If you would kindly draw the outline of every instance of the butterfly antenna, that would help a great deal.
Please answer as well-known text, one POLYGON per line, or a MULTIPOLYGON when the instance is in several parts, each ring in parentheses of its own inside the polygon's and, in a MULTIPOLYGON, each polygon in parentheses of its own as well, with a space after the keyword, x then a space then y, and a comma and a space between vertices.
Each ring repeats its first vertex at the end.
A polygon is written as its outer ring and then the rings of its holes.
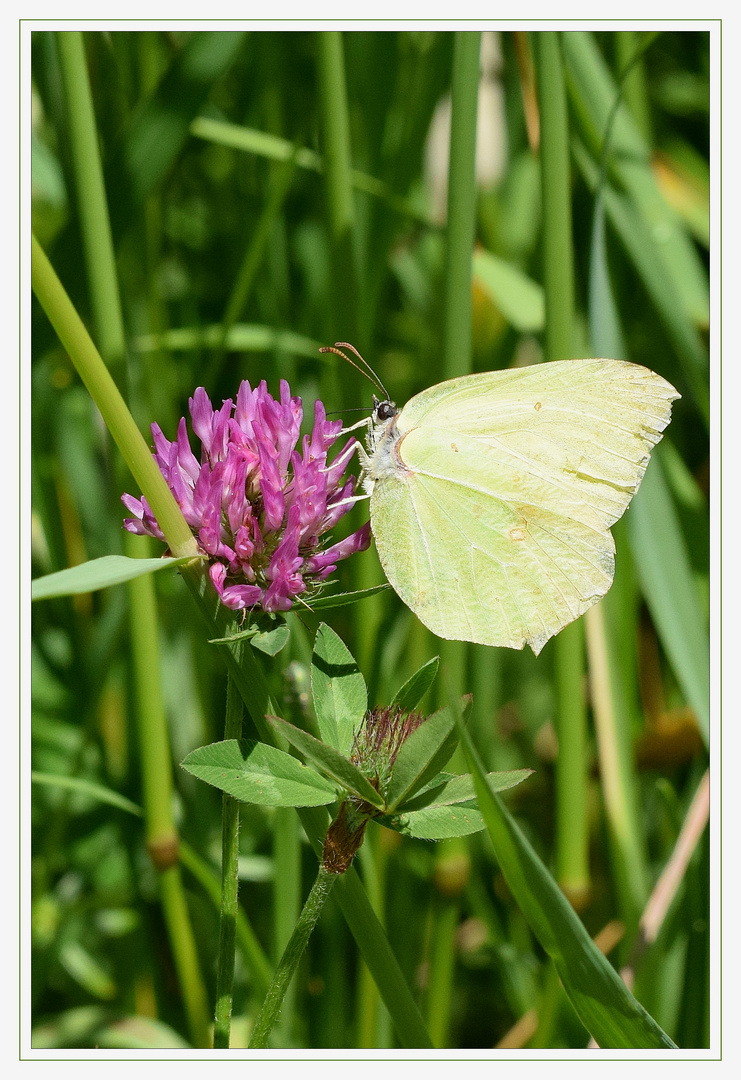
POLYGON ((345 360, 378 388, 384 396, 384 400, 389 400, 389 395, 385 387, 371 366, 362 356, 359 352, 352 344, 345 342, 336 342, 334 346, 321 347, 318 352, 325 353, 331 352, 345 360), (357 358, 363 366, 362 368, 350 358, 342 349, 349 349, 357 358))

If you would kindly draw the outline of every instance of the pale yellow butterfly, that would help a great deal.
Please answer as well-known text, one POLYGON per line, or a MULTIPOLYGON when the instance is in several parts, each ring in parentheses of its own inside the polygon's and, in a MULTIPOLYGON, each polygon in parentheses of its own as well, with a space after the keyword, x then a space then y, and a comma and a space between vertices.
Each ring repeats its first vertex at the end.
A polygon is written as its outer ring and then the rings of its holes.
POLYGON ((375 401, 364 462, 364 486, 370 494, 371 526, 383 570, 396 592, 427 627, 440 637, 520 649, 528 643, 537 655, 551 637, 599 600, 613 581, 615 548, 610 526, 621 517, 639 486, 653 449, 670 420, 671 402, 681 396, 665 379, 642 366, 611 359, 576 359, 458 377, 415 395, 400 411, 390 400, 375 401))

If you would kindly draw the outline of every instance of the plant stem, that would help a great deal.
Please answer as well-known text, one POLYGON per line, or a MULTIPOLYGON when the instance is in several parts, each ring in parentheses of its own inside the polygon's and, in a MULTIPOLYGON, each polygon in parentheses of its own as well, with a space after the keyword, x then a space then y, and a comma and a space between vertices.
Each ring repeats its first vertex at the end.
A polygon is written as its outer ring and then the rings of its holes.
POLYGON ((159 874, 160 898, 172 948, 178 980, 181 989, 190 1031, 194 1047, 205 1049, 211 1046, 207 998, 201 974, 199 958, 182 880, 181 867, 176 864, 159 874))
MULTIPOLYGON (((210 1046, 207 998, 199 967, 198 957, 178 865, 179 840, 172 813, 172 795, 173 787, 170 746, 161 688, 157 615, 151 577, 139 577, 129 583, 132 652, 137 701, 136 709, 146 830, 147 849, 160 875, 161 898, 173 955, 194 1045, 201 1048, 210 1046)), ((141 542, 126 534, 127 554, 141 554, 141 542)))
POLYGON ((534 36, 536 46, 538 93, 540 116, 540 159, 543 208, 543 271, 546 308, 545 351, 548 360, 563 359, 571 356, 573 312, 573 267, 570 165, 569 160, 569 137, 565 87, 559 35, 554 32, 539 31, 534 36))
MULTIPOLYGON (((161 857, 153 854, 154 863, 167 862, 166 849, 177 851, 178 838, 173 819, 171 803, 172 785, 172 770, 170 758, 170 749, 159 675, 159 646, 156 608, 153 594, 146 587, 150 580, 145 576, 140 576, 128 583, 130 602, 130 630, 133 658, 133 667, 138 704, 139 734, 142 780, 142 790, 148 848, 161 850, 161 857)), ((127 534, 127 554, 132 557, 142 556, 142 548, 150 545, 142 538, 134 538, 127 534)))
POLYGON ((320 866, 316 879, 302 910, 292 935, 286 947, 261 1010, 256 1020, 249 1044, 249 1049, 263 1049, 267 1047, 270 1033, 278 1016, 284 997, 326 900, 337 878, 336 874, 330 873, 320 866))
MULTIPOLYGON (((222 796, 222 874, 214 1034, 214 1049, 229 1049, 230 1035, 238 905, 239 802, 225 792, 222 796)), ((242 701, 231 675, 228 674, 225 729, 224 740, 240 739, 242 732, 242 701)))
POLYGON ((578 620, 562 630, 559 636, 555 669, 558 748, 558 765, 556 769, 556 876, 563 890, 576 909, 580 910, 588 899, 590 884, 588 857, 588 816, 586 810, 587 786, 587 724, 584 688, 584 630, 582 621, 578 620))
MULTIPOLYGON (((545 354, 548 361, 571 356, 574 299, 569 132, 560 38, 555 32, 539 32, 534 35, 540 115, 540 160, 543 207, 543 271, 546 306, 545 354)), ((558 697, 556 720, 559 749, 556 765, 557 815, 556 860, 560 880, 574 898, 583 899, 589 888, 587 809, 586 714, 581 686, 583 679, 583 628, 581 624, 573 624, 560 632, 554 644, 558 697)))
POLYGON ((640 813, 630 752, 630 731, 621 696, 616 691, 621 672, 614 670, 615 649, 609 646, 604 605, 600 604, 586 612, 587 641, 591 695, 597 739, 602 790, 613 851, 615 874, 628 940, 634 935, 648 891, 646 862, 640 839, 642 834, 639 824, 640 813))
MULTIPOLYGON (((273 841, 274 874, 273 885, 273 921, 274 953, 277 963, 289 940, 301 910, 301 844, 298 825, 294 811, 289 807, 277 807, 274 814, 273 841)), ((291 1033, 293 1029, 296 985, 292 984, 286 993, 283 1010, 276 1028, 276 1040, 280 1046, 292 1046, 291 1033)))
MULTIPOLYGON (((317 35, 320 102, 328 217, 331 247, 333 293, 329 313, 337 336, 352 341, 357 337, 357 313, 358 299, 353 178, 351 163, 350 129, 345 76, 342 34, 338 31, 320 31, 317 35)), ((344 364, 339 373, 341 383, 345 382, 351 369, 343 370, 344 364)))
POLYGON ((455 936, 460 920, 460 897, 439 897, 433 907, 433 931, 431 936, 429 962, 429 978, 427 990, 427 1023, 434 1046, 441 1049, 448 1046, 452 1007, 456 946, 455 936))
MULTIPOLYGON (((264 952, 243 908, 237 908, 236 930, 237 942, 242 952, 244 961, 249 974, 254 993, 261 998, 266 994, 271 981, 273 968, 264 952)), ((189 845, 181 838, 180 847, 180 863, 197 881, 211 900, 218 911, 221 906, 221 886, 220 875, 189 845)))
MULTIPOLYGON (((472 365, 472 260, 475 232, 476 210, 476 178, 475 173, 477 110, 481 32, 460 31, 455 34, 451 96, 451 124, 448 181, 447 225, 443 358, 443 374, 446 379, 470 373, 472 365)), ((463 691, 469 644, 459 641, 441 641, 440 650, 448 680, 454 685, 458 697, 463 691)))
POLYGON ((443 366, 444 377, 449 378, 470 373, 472 360, 472 306, 471 283, 476 211, 475 157, 479 68, 480 32, 456 32, 453 63, 448 200, 443 366))
MULTIPOLYGON (((355 1010, 357 1029, 355 1044, 357 1049, 389 1048, 393 1045, 390 1019, 387 1008, 382 1006, 377 986, 366 963, 360 962, 357 979, 357 1001, 355 1010)), ((370 825, 366 838, 358 853, 365 889, 380 922, 384 924, 384 901, 386 890, 386 874, 391 847, 387 841, 388 836, 394 836, 388 830, 370 825)))
POLYGON ((113 244, 91 91, 82 34, 78 31, 63 31, 56 34, 68 113, 71 155, 77 191, 77 207, 80 221, 90 292, 95 338, 108 367, 114 373, 117 385, 123 390, 125 383, 125 339, 113 244))
MULTIPOLYGON (((349 871, 340 877, 336 889, 336 896, 348 925, 360 948, 364 959, 373 976, 384 1003, 392 1019, 400 1044, 406 1049, 433 1049, 433 1044, 397 959, 384 930, 374 912, 359 876, 353 866, 349 871)), ((304 810, 301 816, 305 829, 307 824, 304 810)))

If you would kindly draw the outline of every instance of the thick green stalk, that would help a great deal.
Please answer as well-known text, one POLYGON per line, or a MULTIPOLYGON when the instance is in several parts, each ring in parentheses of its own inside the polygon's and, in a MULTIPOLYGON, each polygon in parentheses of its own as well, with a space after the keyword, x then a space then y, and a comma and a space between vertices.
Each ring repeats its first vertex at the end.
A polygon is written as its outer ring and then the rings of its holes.
POLYGON ((653 145, 651 114, 644 59, 636 60, 636 53, 642 53, 645 36, 634 30, 615 32, 616 58, 616 79, 629 67, 632 69, 623 84, 623 97, 643 138, 648 145, 653 145))
MULTIPOLYGON (((609 593, 586 617, 585 622, 601 786, 608 826, 611 858, 621 914, 626 926, 626 940, 630 940, 646 896, 647 882, 647 854, 639 814, 631 732, 633 719, 641 712, 636 693, 638 682, 637 656, 634 646, 636 627, 636 607, 629 566, 619 554, 627 549, 624 519, 612 526, 618 552, 615 580, 609 593)), ((617 97, 606 120, 601 153, 600 179, 596 192, 590 252, 589 301, 589 331, 594 355, 606 357, 622 357, 628 355, 610 280, 607 252, 605 214, 605 185, 621 99, 617 97)), ((654 461, 649 474, 650 479, 658 465, 654 461)), ((633 55, 632 62, 636 63, 640 52, 633 55)), ((631 514, 640 512, 636 505, 631 514)))
MULTIPOLYGON (((301 844, 295 813, 288 806, 275 809, 273 830, 274 871, 273 898, 274 948, 277 963, 290 938, 300 913, 301 901, 301 844)), ((296 988, 295 983, 290 985, 285 996, 283 1008, 276 1030, 276 1040, 280 1046, 290 1046, 294 1021, 295 995, 296 988)))
MULTIPOLYGON (((393 1032, 388 1011, 381 1003, 378 988, 367 965, 363 962, 359 967, 357 979, 356 1015, 357 1021, 356 1047, 360 1049, 387 1048, 393 1045, 393 1032)), ((388 864, 392 848, 387 839, 395 835, 370 823, 364 842, 358 853, 365 890, 381 923, 385 927, 384 908, 388 864)))
MULTIPOLYGON (((533 35, 536 48, 538 91, 540 115, 540 160, 543 207, 543 278, 546 306, 545 356, 549 361, 571 357, 574 298, 569 137, 565 87, 559 35, 554 32, 539 32, 533 35)), ((562 883, 576 899, 589 889, 587 810, 588 775, 584 749, 586 745, 586 711, 583 705, 581 685, 583 678, 583 628, 576 623, 560 632, 554 643, 558 704, 556 719, 559 750, 556 766, 557 815, 556 862, 562 883)))
POLYGON ((330 222, 334 238, 341 237, 353 231, 354 216, 349 121, 345 80, 342 36, 340 31, 323 31, 318 34, 318 46, 320 89, 322 100, 325 149, 324 166, 328 192, 331 199, 330 222))
POLYGON ((90 393, 133 476, 150 505, 167 539, 173 556, 197 555, 196 541, 111 375, 37 239, 32 235, 32 287, 78 373, 90 393))
POLYGON ((556 715, 558 719, 558 756, 555 776, 556 796, 556 875, 560 885, 578 911, 588 899, 590 884, 588 858, 588 817, 586 805, 588 776, 586 703, 584 689, 584 632, 582 620, 578 620, 562 630, 558 637, 555 669, 556 693, 556 715))
POLYGON ((648 893, 645 854, 642 849, 639 805, 635 790, 630 741, 629 719, 619 694, 620 672, 614 649, 610 649, 604 603, 590 609, 585 616, 586 621, 591 693, 595 721, 603 796, 613 849, 613 864, 628 941, 634 934, 648 893))
POLYGON ((294 975, 325 902, 337 878, 336 874, 330 873, 321 866, 292 935, 286 947, 261 1010, 256 1020, 249 1044, 250 1049, 267 1049, 269 1036, 275 1023, 288 987, 294 975))
MULTIPOLYGON (((214 1049, 229 1049, 230 1035, 238 905, 239 801, 226 793, 222 794, 222 874, 214 1033, 214 1049)), ((242 738, 242 700, 231 675, 228 675, 224 740, 242 738)))
MULTIPOLYGON (((145 815, 147 844, 156 866, 167 865, 173 854, 177 855, 178 839, 172 813, 172 771, 169 742, 160 680, 158 628, 155 602, 152 592, 146 587, 150 582, 146 575, 133 579, 128 585, 130 600, 130 630, 133 658, 133 666, 138 705, 139 735, 142 778, 142 792, 145 815)), ((131 557, 142 557, 143 548, 150 548, 148 539, 126 535, 127 554, 131 557)))
POLYGON ((434 908, 433 927, 430 946, 429 980, 427 992, 427 1024, 434 1046, 441 1050, 449 1045, 449 1033, 453 1000, 453 989, 456 948, 456 933, 460 920, 460 898, 441 898, 434 908))
POLYGON ((125 383, 123 367, 125 355, 125 339, 115 260, 93 104, 82 34, 78 31, 64 31, 56 34, 68 113, 71 156, 77 191, 77 203, 89 282, 95 339, 109 369, 115 373, 117 385, 122 389, 125 383))
POLYGON ((570 161, 569 156, 569 135, 565 87, 559 34, 555 32, 537 32, 534 36, 537 62, 538 98, 540 113, 540 161, 543 210, 543 272, 546 309, 545 353, 548 360, 565 359, 571 356, 574 299, 570 161))
MULTIPOLYGON (((449 1045, 451 1020, 453 1014, 455 965, 457 955, 456 936, 461 914, 461 898, 469 881, 471 862, 468 850, 467 838, 457 837, 439 842, 437 846, 433 876, 437 894, 432 906, 427 989, 427 1017, 430 1034, 436 1047, 443 1048, 449 1045)), ((465 763, 465 755, 461 750, 461 756, 465 763)))
MULTIPOLYGON (((137 701, 136 713, 138 726, 147 848, 155 866, 160 872, 161 897, 174 957, 194 1045, 201 1048, 210 1046, 207 1000, 178 866, 178 836, 172 814, 172 774, 169 738, 161 688, 157 615, 151 577, 139 577, 129 583, 132 652, 137 701)), ((128 555, 141 554, 139 538, 127 536, 128 555)))
POLYGON ((472 259, 475 231, 476 209, 476 188, 475 171, 477 104, 479 76, 479 57, 481 33, 462 30, 456 33, 455 39, 451 96, 452 100, 448 194, 443 360, 444 378, 451 378, 469 373, 472 365, 472 259))
MULTIPOLYGON (((451 123, 448 186, 443 354, 443 372, 446 379, 470 373, 472 365, 472 261, 475 233, 476 211, 476 176, 475 171, 477 112, 481 32, 459 31, 455 36, 451 93, 451 123)), ((466 642, 444 641, 439 644, 448 682, 455 685, 455 693, 460 695, 464 688, 468 648, 466 642)))
POLYGON ((171 944, 179 983, 181 987, 192 1040, 195 1048, 206 1049, 211 1047, 211 1038, 207 996, 201 975, 199 958, 182 880, 181 867, 176 864, 161 872, 159 878, 160 898, 171 944))
MULTIPOLYGON (((352 868, 340 878, 335 888, 335 894, 347 922, 361 950, 364 959, 373 976, 384 1003, 393 1021, 397 1036, 402 1046, 407 1049, 432 1049, 433 1045, 426 1027, 383 928, 374 913, 357 872, 352 868)), ((306 828, 306 819, 301 817, 306 828)))

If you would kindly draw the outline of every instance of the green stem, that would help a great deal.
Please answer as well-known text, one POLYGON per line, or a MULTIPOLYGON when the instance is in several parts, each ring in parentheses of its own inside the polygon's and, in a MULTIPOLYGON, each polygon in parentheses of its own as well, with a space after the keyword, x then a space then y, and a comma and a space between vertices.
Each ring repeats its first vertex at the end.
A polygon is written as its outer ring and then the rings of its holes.
POLYGON ((445 293, 443 368, 445 379, 469 373, 472 365, 472 303, 471 282, 476 213, 476 191, 475 172, 477 105, 481 32, 456 32, 453 64, 448 198, 446 284, 445 293))
POLYGON ((617 650, 609 640, 606 622, 606 605, 601 603, 588 611, 585 617, 589 660, 590 686, 600 767, 600 778, 613 855, 614 872, 621 904, 621 914, 626 926, 627 941, 634 936, 648 892, 645 854, 642 850, 639 801, 636 792, 630 740, 630 722, 624 706, 625 695, 620 693, 621 670, 615 659, 617 650))
MULTIPOLYGON (((216 992, 214 1035, 214 1049, 228 1049, 230 1042, 230 1024, 231 1020, 238 904, 239 802, 225 792, 222 796, 222 878, 216 992)), ((224 740, 242 738, 242 701, 231 675, 228 675, 224 740)))
MULTIPOLYGON (((143 796, 148 847, 161 849, 162 859, 153 854, 154 862, 167 861, 166 848, 177 850, 178 839, 171 808, 172 776, 169 740, 166 723, 159 672, 159 648, 156 606, 152 592, 146 586, 152 582, 147 576, 139 576, 128 583, 130 602, 130 634, 132 647, 134 676, 138 702, 139 734, 143 796)), ((149 549, 148 539, 126 535, 127 554, 131 557, 143 557, 143 549, 149 549)))
POLYGON ((90 296, 96 340, 109 368, 117 372, 116 383, 123 389, 124 382, 125 339, 113 244, 91 91, 82 34, 77 31, 57 32, 60 65, 68 111, 71 155, 77 191, 77 203, 90 288, 90 296))
MULTIPOLYGON (((386 1010, 379 1016, 379 996, 378 989, 366 964, 362 961, 358 969, 356 1014, 357 1022, 356 1048, 366 1049, 390 1046, 390 1041, 383 1039, 383 1027, 388 1027, 388 1014, 386 1010)), ((383 908, 385 889, 385 874, 389 850, 387 845, 380 839, 385 830, 369 825, 365 841, 358 852, 364 883, 369 899, 381 922, 384 923, 383 908)))
MULTIPOLYGON (((164 913, 194 1045, 198 1047, 210 1047, 207 998, 200 971, 194 936, 187 909, 180 871, 177 865, 179 842, 172 811, 172 793, 173 787, 170 745, 161 687, 157 615, 151 577, 134 578, 129 584, 132 652, 137 704, 136 712, 138 729, 147 848, 154 864, 160 873, 160 888, 164 913)), ((141 539, 126 534, 127 554, 141 556, 141 539)))
MULTIPOLYGON (((475 234, 476 210, 476 179, 475 170, 479 60, 481 32, 462 31, 455 34, 451 96, 451 124, 448 183, 443 355, 443 374, 446 379, 470 373, 472 366, 472 258, 475 234)), ((440 650, 448 680, 461 694, 467 665, 468 644, 460 641, 441 641, 440 650)))
MULTIPOLYGON (((534 34, 540 115, 540 160, 543 207, 543 273, 546 308, 545 355, 548 360, 562 359, 571 356, 574 300, 569 134, 565 87, 559 35, 553 32, 539 32, 534 34)), ((558 705, 556 719, 559 747, 556 769, 557 810, 556 861, 560 879, 575 899, 582 899, 589 888, 587 812, 588 782, 586 755, 586 712, 583 702, 583 629, 580 625, 568 627, 558 635, 554 644, 558 705)))
POLYGON ((460 899, 444 897, 434 905, 432 938, 430 948, 429 979, 427 993, 427 1019, 429 1031, 435 1048, 443 1048, 448 1045, 453 997, 453 989, 456 948, 455 936, 460 920, 460 899))
POLYGON ((556 793, 556 874, 560 885, 576 909, 580 910, 588 898, 590 883, 588 859, 588 817, 585 806, 588 762, 587 757, 587 724, 584 688, 584 626, 580 619, 563 629, 556 640, 556 662, 555 666, 556 698, 555 716, 558 744, 558 764, 555 775, 556 793))
MULTIPOLYGON (((273 832, 274 871, 273 898, 274 947, 276 962, 280 958, 290 938, 300 913, 301 903, 301 844, 295 813, 290 807, 279 807, 275 809, 273 832)), ((296 985, 292 984, 286 993, 284 1005, 276 1031, 276 1040, 280 1046, 290 1046, 294 1020, 295 997, 296 985)))
POLYGON ((428 1027, 435 1046, 441 1048, 449 1045, 451 1020, 454 1000, 454 980, 457 951, 456 944, 456 933, 460 920, 462 895, 469 881, 471 864, 466 838, 456 837, 440 842, 437 846, 433 876, 437 893, 432 907, 427 994, 427 1009, 428 1027))
POLYGON ((201 974, 198 953, 183 886, 180 865, 173 865, 159 875, 160 896, 173 954, 179 984, 181 988, 192 1040, 195 1047, 205 1049, 211 1046, 207 997, 201 974))
POLYGON ((317 922, 323 906, 337 878, 336 874, 330 873, 320 866, 315 882, 304 905, 303 909, 282 957, 261 1010, 256 1020, 249 1044, 249 1049, 262 1049, 267 1048, 270 1033, 275 1023, 288 987, 303 954, 311 934, 317 922))
POLYGON ((560 42, 558 33, 541 31, 535 34, 541 141, 540 146, 541 185, 543 205, 543 261, 546 312, 545 351, 547 360, 568 358, 571 354, 573 311, 574 306, 571 195, 568 118, 560 42))
MULTIPOLYGON (((350 129, 345 77, 342 35, 339 31, 322 31, 317 34, 318 68, 327 206, 330 237, 333 286, 330 311, 335 337, 352 341, 357 338, 358 317, 357 254, 355 250, 355 220, 353 178, 351 162, 350 129)), ((348 366, 347 372, 340 369, 340 381, 345 382, 351 370, 348 366)))
MULTIPOLYGON (((422 1017, 386 935, 373 910, 356 870, 352 866, 347 873, 341 876, 336 887, 336 895, 344 916, 379 989, 383 1001, 392 1018, 398 1039, 404 1049, 433 1049, 433 1044, 422 1017)), ((302 820, 306 828, 305 818, 302 814, 302 820)))
MULTIPOLYGON (((237 942, 242 952, 244 961, 251 980, 254 993, 262 999, 267 992, 272 976, 273 967, 264 952, 243 908, 238 907, 236 928, 237 942)), ((213 903, 218 912, 221 907, 221 898, 222 894, 220 876, 212 868, 197 852, 181 839, 180 846, 180 862, 201 886, 213 903)))
POLYGON ((652 131, 651 111, 643 56, 645 40, 636 30, 616 32, 614 36, 616 51, 616 77, 622 80, 624 73, 630 69, 630 73, 624 80, 622 92, 627 106, 645 142, 651 146, 654 142, 652 131))

